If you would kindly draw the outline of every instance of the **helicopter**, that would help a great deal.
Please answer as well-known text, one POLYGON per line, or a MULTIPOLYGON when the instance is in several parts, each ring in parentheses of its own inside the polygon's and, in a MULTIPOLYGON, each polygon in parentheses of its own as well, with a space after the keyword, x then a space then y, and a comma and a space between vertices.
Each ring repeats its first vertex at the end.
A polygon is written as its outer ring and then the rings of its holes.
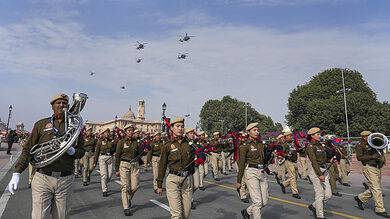
POLYGON ((187 33, 186 32, 184 36, 181 35, 181 38, 179 40, 180 42, 184 42, 189 41, 191 37, 196 37, 194 36, 187 35, 189 34, 187 33))
POLYGON ((142 58, 137 58, 136 61, 138 63, 140 63, 142 60, 142 58))
POLYGON ((148 43, 141 43, 138 41, 136 42, 139 43, 135 45, 137 46, 136 49, 140 50, 145 48, 145 45, 148 43))
POLYGON ((186 59, 186 58, 188 54, 189 53, 179 53, 178 57, 176 58, 181 59, 186 59))
POLYGON ((96 73, 92 71, 91 71, 90 74, 90 76, 92 76, 96 73))
POLYGON ((124 90, 125 88, 125 86, 121 86, 120 88, 124 90))

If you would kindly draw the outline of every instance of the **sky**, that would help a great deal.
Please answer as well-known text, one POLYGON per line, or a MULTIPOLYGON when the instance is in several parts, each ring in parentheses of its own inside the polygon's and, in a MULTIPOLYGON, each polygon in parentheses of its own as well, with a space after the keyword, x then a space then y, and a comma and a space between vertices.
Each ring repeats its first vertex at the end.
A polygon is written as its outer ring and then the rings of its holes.
POLYGON ((9 104, 13 106, 11 127, 21 120, 29 130, 37 120, 51 115, 50 99, 55 94, 61 92, 68 94, 83 92, 90 96, 82 113, 84 120, 97 122, 111 120, 117 115, 122 116, 131 105, 133 113, 137 112, 138 100, 145 100, 147 120, 158 121, 161 117, 161 106, 164 101, 167 105, 167 115, 172 117, 190 114, 187 125, 193 127, 198 120, 201 107, 208 99, 221 99, 225 94, 249 103, 259 112, 269 116, 276 122, 285 123, 289 93, 298 86, 308 82, 312 76, 326 69, 335 67, 348 68, 361 72, 364 78, 377 95, 379 101, 390 101, 389 75, 390 57, 390 1, 382 0, 371 1, 367 0, 216 0, 212 1, 190 0, 172 0, 168 1, 144 0, 1 0, 0 6, 0 117, 2 121, 7 121, 9 104), (187 42, 179 42, 179 36, 185 33, 196 36, 187 42), (144 50, 136 50, 136 41, 147 42, 144 50), (178 53, 188 53, 187 59, 177 59, 178 53), (141 64, 136 62, 136 58, 142 58, 141 64), (90 76, 92 70, 96 75, 90 76))

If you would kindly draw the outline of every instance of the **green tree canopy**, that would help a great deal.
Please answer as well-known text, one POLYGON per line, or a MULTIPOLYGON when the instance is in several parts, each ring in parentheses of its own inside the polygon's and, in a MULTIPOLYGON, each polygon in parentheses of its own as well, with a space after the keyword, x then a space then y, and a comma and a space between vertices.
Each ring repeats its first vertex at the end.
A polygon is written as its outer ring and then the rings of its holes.
MULTIPOLYGON (((309 82, 304 85, 297 86, 290 94, 288 101, 288 107, 289 111, 286 117, 288 124, 295 128, 310 128, 316 126, 333 132, 340 135, 346 136, 346 127, 342 86, 342 78, 341 73, 342 69, 336 68, 326 70, 314 76, 309 82)), ((379 132, 386 134, 390 134, 390 107, 387 102, 381 103, 377 101, 376 95, 364 80, 361 73, 347 69, 343 69, 345 81, 346 90, 351 89, 346 95, 350 132, 352 136, 359 136, 360 131, 369 130, 379 132)))
MULTIPOLYGON (((241 131, 245 129, 245 102, 236 99, 229 96, 225 96, 220 100, 210 100, 206 101, 201 110, 200 115, 201 126, 202 130, 206 131, 210 133, 217 131, 221 131, 225 133, 229 131, 241 131)), ((273 120, 268 116, 263 115, 258 112, 247 103, 247 118, 248 124, 254 122, 259 122, 259 128, 261 133, 266 131, 270 131, 281 130, 281 123, 274 124, 273 120)))

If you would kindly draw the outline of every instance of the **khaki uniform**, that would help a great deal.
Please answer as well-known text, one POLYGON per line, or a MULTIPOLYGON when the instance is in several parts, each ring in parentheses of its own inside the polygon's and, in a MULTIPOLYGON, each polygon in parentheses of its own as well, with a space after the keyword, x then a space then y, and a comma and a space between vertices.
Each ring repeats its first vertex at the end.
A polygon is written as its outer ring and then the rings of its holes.
POLYGON ((316 210, 316 218, 324 218, 324 214, 323 205, 332 197, 332 193, 329 181, 329 175, 327 172, 323 173, 326 169, 327 156, 326 155, 325 146, 319 143, 311 143, 306 149, 307 153, 312 165, 309 168, 309 175, 314 187, 315 195, 315 200, 313 204, 316 210), (325 181, 321 182, 319 178, 320 175, 325 175, 325 181))
POLYGON ((138 188, 139 174, 139 165, 138 160, 142 152, 140 151, 139 147, 139 143, 134 139, 124 139, 120 140, 116 148, 116 160, 115 169, 117 173, 118 171, 120 175, 121 187, 121 193, 123 208, 128 210, 130 207, 130 202, 138 188))
POLYGON ((367 184, 369 189, 364 192, 359 194, 358 198, 364 203, 368 202, 373 197, 375 204, 375 211, 379 213, 385 212, 384 204, 382 196, 381 183, 381 169, 386 161, 384 155, 380 155, 376 150, 370 147, 366 141, 361 141, 356 147, 356 156, 358 160, 362 162, 363 166, 363 174, 367 180, 367 184))
POLYGON ((239 169, 237 177, 237 183, 242 183, 243 176, 245 175, 246 183, 252 202, 252 204, 246 209, 247 213, 253 216, 253 218, 257 219, 261 218, 261 210, 268 202, 268 183, 266 178, 263 172, 262 173, 264 162, 264 145, 260 142, 249 140, 245 142, 240 146, 239 153, 239 159, 238 161, 239 169))
MULTIPOLYGON (((247 197, 247 191, 245 175, 244 173, 242 180, 241 181, 241 186, 239 190, 241 200, 242 199, 248 198, 247 197)), ((238 159, 236 163, 235 161, 235 167, 238 174, 239 169, 238 164, 238 159)))
POLYGON ((298 158, 298 170, 300 174, 303 179, 306 179, 308 175, 308 166, 311 164, 308 164, 309 161, 307 156, 306 149, 303 149, 299 151, 298 158))
MULTIPOLYGON (((75 155, 69 155, 66 153, 48 166, 38 169, 33 178, 31 183, 32 193, 32 218, 36 219, 46 217, 51 213, 54 218, 67 218, 68 216, 70 202, 68 201, 73 191, 72 187, 74 167, 74 160, 84 156, 83 140, 81 136, 79 136, 77 144, 74 146, 75 150, 75 155)), ((22 173, 27 168, 32 157, 30 154, 31 147, 37 144, 49 141, 56 136, 62 136, 65 132, 65 125, 64 120, 54 119, 55 116, 43 119, 36 122, 29 138, 23 148, 19 159, 15 165, 15 172, 22 173)))
POLYGON ((175 139, 164 144, 161 151, 157 181, 157 187, 162 189, 162 184, 167 168, 169 168, 169 173, 166 180, 166 185, 167 197, 170 209, 172 219, 184 218, 185 219, 189 218, 192 198, 192 175, 194 171, 194 164, 193 166, 194 154, 192 148, 186 139, 179 140, 175 139))
POLYGON ((163 142, 162 140, 157 142, 152 142, 151 146, 151 150, 148 153, 148 162, 152 164, 153 180, 153 187, 155 191, 157 188, 157 184, 156 180, 158 175, 158 165, 160 160, 160 156, 161 152, 160 152, 162 145, 163 147, 163 142))
POLYGON ((211 156, 210 159, 213 173, 214 177, 215 178, 219 178, 219 174, 221 169, 222 163, 222 158, 221 154, 222 150, 223 149, 221 144, 217 141, 214 140, 211 144, 217 149, 213 152, 211 152, 211 156))
POLYGON ((86 152, 83 158, 83 182, 85 182, 89 181, 90 177, 91 172, 92 174, 93 169, 94 159, 94 155, 97 142, 97 141, 93 136, 91 137, 85 138, 85 142, 84 147, 86 151, 86 152))
POLYGON ((342 184, 343 183, 348 183, 349 164, 348 156, 348 152, 346 148, 341 146, 337 146, 336 148, 339 153, 340 153, 341 157, 338 167, 339 175, 342 184))
POLYGON ((328 171, 329 173, 329 181, 331 188, 331 189, 333 193, 337 192, 337 186, 336 181, 338 177, 339 173, 337 168, 337 164, 335 163, 327 163, 328 166, 330 166, 328 171))
POLYGON ((108 190, 108 183, 112 176, 113 166, 113 158, 112 154, 114 149, 114 143, 110 140, 99 140, 97 143, 94 158, 94 162, 95 166, 99 161, 99 167, 101 179, 101 182, 102 192, 107 192, 108 190))
POLYGON ((297 153, 293 144, 291 143, 290 143, 286 145, 285 146, 287 154, 286 157, 285 165, 288 175, 288 179, 284 180, 282 184, 286 187, 291 186, 292 194, 298 194, 297 181, 296 167, 297 165, 296 164, 298 157, 297 158, 297 153))

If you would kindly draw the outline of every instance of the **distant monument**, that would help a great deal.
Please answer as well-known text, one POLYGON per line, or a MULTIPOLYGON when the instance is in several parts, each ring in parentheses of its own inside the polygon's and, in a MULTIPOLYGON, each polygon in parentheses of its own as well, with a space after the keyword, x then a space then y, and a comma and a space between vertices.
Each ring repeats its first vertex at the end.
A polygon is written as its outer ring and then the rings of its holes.
POLYGON ((139 100, 138 103, 139 104, 138 109, 137 120, 139 120, 144 121, 145 119, 145 101, 143 100, 139 100))

